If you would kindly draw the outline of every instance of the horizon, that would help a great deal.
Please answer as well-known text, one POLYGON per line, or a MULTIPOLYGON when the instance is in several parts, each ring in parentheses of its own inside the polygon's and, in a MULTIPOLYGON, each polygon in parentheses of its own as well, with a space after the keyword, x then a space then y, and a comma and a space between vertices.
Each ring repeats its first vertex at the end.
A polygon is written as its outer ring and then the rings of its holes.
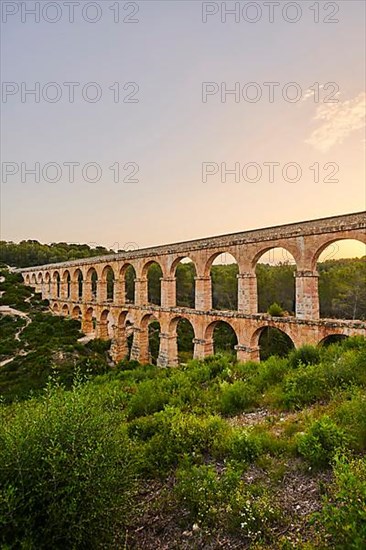
MULTIPOLYGON (((106 249, 109 254, 116 256, 130 252, 152 250, 156 248, 195 243, 213 238, 222 238, 260 231, 279 229, 299 224, 305 224, 310 223, 354 215, 366 215, 366 211, 361 211, 346 214, 309 220, 303 220, 275 226, 256 228, 251 229, 228 234, 212 235, 194 239, 190 241, 182 241, 157 244, 141 248, 136 243, 130 242, 130 248, 113 250, 114 249, 106 249)), ((348 259, 363 259, 366 255, 366 243, 352 239, 342 238, 329 244, 320 255, 318 262, 321 263, 327 260, 348 259)), ((284 247, 274 247, 263 253, 257 263, 266 264, 281 265, 296 264, 292 255, 284 247)), ((93 243, 94 246, 90 246, 90 243, 80 243, 60 241, 61 242, 42 243, 34 239, 29 239, 15 243, 12 241, 3 241, 7 243, 18 244, 22 242, 35 242, 38 244, 48 246, 58 245, 77 246, 89 246, 89 249, 95 250, 104 246, 93 243)), ((229 253, 223 252, 214 260, 213 265, 228 265, 237 263, 236 259, 229 253)), ((102 258, 106 255, 103 253, 92 258, 102 258)), ((183 262, 191 262, 190 258, 183 258, 183 262)))

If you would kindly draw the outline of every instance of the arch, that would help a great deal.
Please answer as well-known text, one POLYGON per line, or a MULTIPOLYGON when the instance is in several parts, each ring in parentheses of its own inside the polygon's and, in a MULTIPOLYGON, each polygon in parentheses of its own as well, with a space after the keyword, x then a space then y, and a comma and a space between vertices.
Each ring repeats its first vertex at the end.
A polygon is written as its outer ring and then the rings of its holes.
POLYGON ((117 320, 117 326, 121 328, 123 328, 125 327, 127 322, 127 318, 129 313, 128 311, 123 311, 119 313, 117 320))
POLYGON ((209 273, 211 278, 212 308, 218 310, 238 310, 238 282, 239 268, 237 260, 231 253, 222 252, 212 255, 209 261, 211 265, 209 273))
POLYGON ((267 326, 263 326, 257 329, 256 329, 251 338, 251 348, 255 348, 259 347, 260 360, 265 360, 272 355, 276 355, 283 357, 287 356, 290 351, 295 348, 294 342, 287 332, 276 327, 267 326))
POLYGON ((76 284, 76 298, 77 300, 81 300, 83 296, 83 291, 84 277, 82 272, 81 269, 76 269, 73 274, 73 282, 75 286, 76 284))
POLYGON ((365 250, 362 256, 366 256, 366 233, 359 232, 354 236, 336 236, 327 238, 321 245, 317 248, 312 257, 312 261, 311 266, 313 270, 315 270, 318 262, 333 258, 337 256, 338 250, 334 249, 330 252, 330 256, 328 258, 324 258, 320 259, 321 256, 328 247, 334 245, 338 242, 342 242, 343 245, 345 241, 353 242, 357 242, 365 246, 365 250))
POLYGON ((260 259, 263 258, 265 262, 270 264, 277 265, 285 265, 289 263, 294 263, 296 266, 299 262, 298 257, 298 253, 297 249, 290 246, 280 244, 282 245, 273 245, 271 246, 265 245, 257 250, 252 259, 251 264, 253 270, 255 269, 260 259))
POLYGON ((357 239, 334 238, 330 244, 319 246, 316 255, 317 259, 316 270, 319 276, 318 290, 319 294, 319 310, 321 318, 330 318, 360 320, 366 319, 366 244, 357 239))
POLYGON ((53 303, 52 309, 54 313, 58 313, 59 311, 59 306, 56 302, 54 305, 53 303))
POLYGON ((55 293, 57 298, 60 298, 61 292, 61 279, 60 275, 58 271, 55 271, 53 274, 53 281, 55 285, 55 293))
POLYGON ((71 276, 69 270, 65 270, 63 274, 62 281, 64 285, 64 289, 66 299, 70 298, 71 292, 71 276))
POLYGON ((44 282, 46 286, 46 291, 48 295, 49 296, 50 296, 51 290, 51 277, 49 272, 46 272, 44 275, 44 282))
POLYGON ((143 316, 140 323, 140 329, 142 330, 146 330, 146 329, 151 322, 159 322, 158 318, 152 313, 147 313, 143 315, 143 316))
POLYGON ((169 329, 169 334, 176 337, 176 351, 178 358, 178 364, 184 363, 193 358, 194 354, 194 348, 195 330, 193 325, 190 320, 183 316, 178 316, 173 318, 170 322, 169 329))
POLYGON ((94 267, 90 267, 87 273, 86 279, 90 286, 90 298, 93 302, 97 299, 98 285, 98 275, 96 270, 94 267))
POLYGON ((34 287, 37 284, 36 275, 34 274, 32 274, 31 279, 31 283, 34 287))
POLYGON ((169 277, 174 277, 176 274, 176 270, 180 263, 186 264, 191 263, 193 264, 194 270, 197 274, 197 270, 196 263, 190 256, 186 255, 181 255, 183 256, 178 256, 173 262, 171 265, 169 272, 169 277))
POLYGON ((343 341, 348 338, 348 335, 342 334, 329 334, 321 340, 319 341, 318 346, 321 347, 326 347, 335 343, 338 343, 343 341))
POLYGON ((105 309, 101 312, 99 322, 99 332, 98 336, 100 339, 107 340, 112 338, 113 336, 113 328, 114 322, 113 317, 110 310, 109 309, 105 309))
POLYGON ((39 272, 37 276, 37 282, 40 286, 43 282, 43 273, 41 272, 39 272))
POLYGON ((272 304, 276 303, 283 309, 284 315, 289 316, 295 315, 296 307, 296 283, 295 279, 296 265, 296 259, 289 250, 283 247, 266 247, 256 254, 255 259, 255 272, 257 279, 257 299, 258 303, 257 312, 266 313, 272 304))
POLYGON ((131 263, 127 263, 120 269, 120 278, 122 282, 124 289, 124 295, 122 299, 124 303, 135 304, 135 289, 136 271, 134 267, 131 263))
POLYGON ((25 284, 28 285, 30 284, 30 275, 28 274, 27 273, 24 277, 25 284))
POLYGON ((83 320, 82 321, 82 329, 85 334, 91 336, 95 336, 97 322, 96 318, 96 314, 94 308, 90 307, 86 309, 83 320))
POLYGON ((80 320, 82 316, 82 314, 81 310, 79 306, 74 306, 73 310, 72 308, 72 313, 71 315, 73 319, 80 320))
POLYGON ((212 353, 224 352, 233 355, 235 354, 235 348, 238 344, 238 337, 235 329, 228 321, 217 320, 210 323, 206 328, 204 337, 207 343, 211 345, 211 349, 212 353))
POLYGON ((127 311, 123 311, 118 314, 115 320, 115 324, 112 328, 111 335, 110 333, 111 341, 111 349, 110 347, 111 356, 116 363, 129 358, 132 345, 132 340, 128 341, 127 319, 129 312, 127 311))
POLYGON ((224 249, 216 252, 211 255, 207 260, 204 269, 203 275, 205 276, 209 276, 210 274, 211 268, 214 263, 216 263, 221 256, 230 256, 234 259, 235 263, 239 265, 239 263, 237 259, 234 254, 224 249))
POLYGON ((121 312, 118 318, 118 327, 125 330, 125 336, 127 344, 127 349, 124 350, 127 357, 131 358, 131 352, 133 343, 134 333, 134 320, 131 316, 131 312, 125 311, 127 312, 121 312))
POLYGON ((115 301, 114 300, 115 275, 113 268, 109 265, 105 266, 105 267, 102 272, 101 279, 103 283, 105 283, 106 288, 105 291, 105 297, 106 301, 111 302, 115 301))
POLYGON ((159 321, 155 315, 151 314, 145 314, 141 320, 140 327, 143 333, 146 333, 149 359, 149 363, 153 364, 157 364, 160 348, 160 338, 161 326, 159 321))
POLYGON ((195 308, 195 278, 197 275, 197 271, 195 263, 188 256, 177 258, 173 263, 170 272, 171 277, 176 278, 176 305, 179 307, 184 307, 195 308))
POLYGON ((160 306, 161 304, 161 280, 163 277, 163 271, 161 266, 158 262, 154 260, 149 260, 144 266, 142 270, 142 279, 147 278, 148 303, 153 304, 160 306))
POLYGON ((157 260, 153 259, 152 259, 150 260, 149 260, 144 264, 142 268, 141 273, 142 278, 146 278, 148 276, 148 272, 150 268, 153 264, 157 264, 163 274, 163 270, 161 265, 157 260))
POLYGON ((64 304, 62 307, 61 314, 64 316, 69 316, 69 308, 67 304, 64 304))
POLYGON ((88 307, 85 313, 85 317, 87 320, 91 320, 95 318, 95 312, 93 307, 88 307))

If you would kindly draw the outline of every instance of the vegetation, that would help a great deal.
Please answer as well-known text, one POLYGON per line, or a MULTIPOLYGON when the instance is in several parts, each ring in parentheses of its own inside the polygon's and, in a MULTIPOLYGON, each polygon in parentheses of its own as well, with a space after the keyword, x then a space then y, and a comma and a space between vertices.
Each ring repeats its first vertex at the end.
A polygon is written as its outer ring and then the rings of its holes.
POLYGON ((268 313, 270 316, 277 317, 281 317, 285 315, 284 311, 281 306, 277 303, 276 302, 272 304, 271 304, 268 309, 268 313))
POLYGON ((99 246, 92 248, 88 245, 84 244, 53 243, 48 245, 42 244, 35 240, 28 240, 17 243, 0 241, 0 262, 13 267, 28 267, 66 261, 70 260, 114 253, 114 251, 106 249, 105 247, 99 246))
POLYGON ((125 522, 135 472, 132 465, 134 459, 130 442, 115 410, 113 397, 99 399, 88 387, 76 382, 68 393, 59 387, 49 385, 41 400, 32 399, 26 403, 0 408, 0 533, 1 548, 100 548, 102 543, 112 544, 118 540, 117 528, 125 522))
POLYGON ((366 339, 351 338, 346 342, 320 349, 315 364, 296 366, 293 360, 272 357, 260 365, 253 363, 239 364, 224 356, 212 356, 203 361, 192 361, 179 369, 166 369, 123 362, 105 374, 82 381, 77 371, 71 388, 67 390, 54 381, 38 396, 21 403, 0 406, 0 544, 7 548, 93 548, 106 547, 159 548, 159 535, 150 519, 158 517, 158 531, 163 529, 170 548, 204 547, 218 541, 228 548, 256 543, 256 548, 364 548, 365 539, 366 480, 365 476, 366 424, 365 375, 366 339), (311 373, 313 394, 309 394, 308 377, 303 376, 307 368, 311 373), (299 487, 312 485, 312 496, 302 494, 299 487), (286 479, 292 479, 290 501, 286 479))
MULTIPOLYGON (((0 315, 1 360, 14 358, 0 369, 0 549, 126 548, 130 549, 251 548, 257 550, 364 549, 366 542, 366 338, 356 337, 321 347, 306 346, 281 355, 282 340, 277 340, 278 353, 261 362, 238 363, 227 350, 201 361, 187 359, 179 368, 167 369, 125 361, 111 368, 108 358, 109 342, 94 341, 82 345, 79 322, 49 315, 46 304, 22 285, 18 276, 2 270, 1 303, 18 308, 25 316, 0 315)), ((225 349, 224 332, 217 335, 225 349)), ((189 339, 184 329, 182 336, 188 347, 189 339)), ((152 341, 158 335, 152 326, 152 341)))
POLYGON ((82 373, 102 373, 109 369, 106 351, 110 343, 96 341, 92 341, 85 346, 80 344, 77 340, 81 337, 79 321, 54 316, 48 311, 47 302, 43 301, 40 295, 32 295, 32 291, 23 285, 21 276, 2 269, 0 274, 5 280, 0 283, 0 305, 7 305, 24 313, 25 317, 5 315, 0 314, 0 328, 1 332, 0 351, 0 362, 12 359, 4 366, 0 367, 0 393, 4 401, 11 401, 28 397, 30 391, 37 393, 44 387, 51 375, 57 376, 62 383, 70 388, 76 368, 82 373))

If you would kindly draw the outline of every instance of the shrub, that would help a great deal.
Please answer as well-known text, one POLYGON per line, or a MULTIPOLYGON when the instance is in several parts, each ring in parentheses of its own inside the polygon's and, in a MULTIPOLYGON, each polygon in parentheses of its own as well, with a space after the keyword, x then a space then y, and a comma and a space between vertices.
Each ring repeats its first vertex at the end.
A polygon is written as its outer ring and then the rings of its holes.
POLYGON ((89 341, 86 345, 86 347, 90 349, 92 351, 102 354, 107 352, 110 348, 111 344, 111 340, 94 339, 89 341))
POLYGON ((144 468, 147 473, 154 475, 158 473, 165 472, 167 468, 176 465, 187 457, 194 462, 202 462, 204 457, 220 455, 225 447, 228 428, 226 422, 219 417, 215 416, 200 417, 193 414, 183 414, 179 409, 167 408, 162 412, 158 413, 150 420, 145 423, 135 423, 130 433, 142 439, 149 439, 146 445, 144 455, 144 468))
POLYGON ((289 373, 284 379, 282 396, 279 397, 279 401, 283 403, 288 408, 300 408, 304 405, 313 403, 327 395, 328 388, 324 370, 321 366, 307 365, 309 366, 300 365, 297 370, 289 373))
POLYGON ((345 434, 328 416, 324 416, 319 420, 313 422, 307 432, 299 436, 298 447, 298 451, 314 468, 322 468, 328 466, 333 458, 336 451, 342 448, 346 445, 347 441, 345 434))
POLYGON ((127 430, 130 438, 142 441, 147 441, 153 437, 157 433, 163 431, 165 426, 163 418, 158 414, 150 416, 137 418, 128 423, 127 430))
POLYGON ((257 402, 257 398, 255 390, 249 383, 240 380, 233 383, 234 384, 223 383, 221 387, 221 394, 219 407, 222 414, 230 415, 245 411, 255 406, 257 402))
POLYGON ((141 366, 139 362, 134 360, 130 360, 126 358, 118 362, 116 366, 117 370, 126 371, 131 371, 135 370, 141 366))
POLYGON ((365 548, 366 534, 366 458, 351 459, 341 456, 335 458, 334 471, 335 479, 328 493, 324 499, 324 505, 321 511, 315 515, 315 520, 321 530, 325 530, 327 537, 327 547, 336 550, 360 550, 365 548))
POLYGON ((268 388, 282 381, 283 378, 289 369, 288 368, 288 363, 287 359, 282 358, 275 356, 273 356, 268 359, 260 364, 260 367, 257 366, 257 371, 255 376, 253 379, 253 383, 258 391, 262 392, 268 388))
POLYGON ((136 393, 131 398, 128 408, 128 415, 129 419, 154 413, 163 409, 165 405, 169 402, 170 396, 169 392, 162 382, 152 379, 154 380, 147 380, 142 382, 138 385, 136 393))
POLYGON ((228 466, 220 475, 212 465, 190 466, 185 465, 177 471, 177 481, 175 492, 179 500, 185 507, 189 513, 191 521, 195 521, 204 526, 226 528, 230 531, 237 532, 252 542, 258 539, 263 539, 268 535, 270 526, 273 520, 279 516, 276 509, 271 505, 264 489, 257 489, 255 496, 250 489, 241 478, 241 471, 228 466))
POLYGON ((222 496, 220 489, 220 484, 217 478, 216 469, 212 466, 195 466, 189 467, 185 466, 177 471, 177 483, 175 491, 179 499, 186 507, 189 512, 191 519, 200 523, 211 525, 215 524, 221 502, 222 496))
POLYGON ((229 447, 229 451, 232 458, 239 461, 251 462, 261 454, 262 448, 259 439, 254 436, 247 430, 235 430, 232 435, 230 439, 229 447))
POLYGON ((320 359, 320 351, 317 347, 309 345, 304 345, 297 349, 292 351, 289 355, 289 363, 292 368, 295 368, 302 364, 303 365, 314 365, 319 363, 320 359))
POLYGON ((343 402, 338 406, 334 416, 337 421, 346 431, 349 435, 352 448, 358 451, 362 451, 366 450, 366 396, 364 391, 358 389, 354 391, 351 400, 345 401, 343 397, 343 402))
POLYGON ((366 351, 366 339, 362 336, 354 336, 352 337, 348 337, 342 340, 340 343, 341 348, 345 350, 351 350, 366 351))
POLYGON ((284 316, 285 313, 283 309, 279 304, 275 302, 276 303, 271 304, 268 309, 267 312, 270 316, 276 317, 280 317, 284 316))
POLYGON ((38 402, 34 400, 10 407, 1 406, 0 414, 0 547, 39 549, 46 548, 100 548, 102 544, 112 540, 116 530, 125 519, 132 478, 132 449, 116 412, 106 410, 99 395, 92 398, 87 386, 74 386, 70 393, 58 388, 48 388, 44 399, 38 402))
POLYGON ((343 388, 354 385, 366 386, 366 370, 364 366, 366 362, 366 349, 347 349, 341 348, 341 353, 331 361, 324 361, 324 371, 329 388, 338 387, 343 388))

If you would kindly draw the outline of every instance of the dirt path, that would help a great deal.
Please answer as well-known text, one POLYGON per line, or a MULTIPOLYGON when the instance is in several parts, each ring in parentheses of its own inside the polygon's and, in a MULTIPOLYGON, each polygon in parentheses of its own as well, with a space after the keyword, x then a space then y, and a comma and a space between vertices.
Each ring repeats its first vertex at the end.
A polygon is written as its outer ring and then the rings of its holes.
MULTIPOLYGON (((16 341, 20 342, 20 336, 25 329, 32 321, 28 314, 16 309, 6 305, 0 305, 0 314, 20 317, 26 320, 25 325, 18 330, 14 337, 16 341)), ((7 359, 0 362, 0 368, 11 362, 18 356, 24 356, 29 353, 22 350, 18 351, 13 357, 7 359)), ((34 295, 33 293, 30 297, 24 300, 25 302, 29 302, 34 295)), ((5 278, 0 276, 0 283, 4 282, 5 278)), ((1 296, 3 293, 1 291, 1 296)))

